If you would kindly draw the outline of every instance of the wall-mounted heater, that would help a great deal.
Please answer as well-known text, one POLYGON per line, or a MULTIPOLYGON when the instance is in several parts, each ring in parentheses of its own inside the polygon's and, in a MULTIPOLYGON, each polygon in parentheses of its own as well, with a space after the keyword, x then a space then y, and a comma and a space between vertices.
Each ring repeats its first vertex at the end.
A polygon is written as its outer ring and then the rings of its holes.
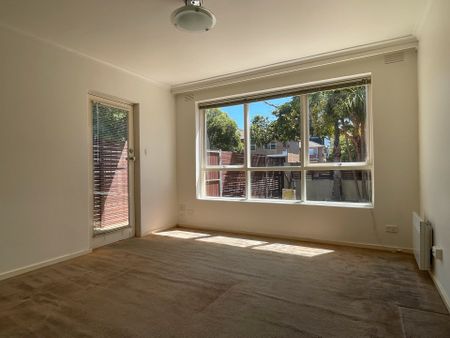
POLYGON ((432 238, 432 228, 430 224, 422 219, 417 213, 413 212, 413 245, 414 255, 420 270, 429 270, 431 266, 431 260, 432 238))

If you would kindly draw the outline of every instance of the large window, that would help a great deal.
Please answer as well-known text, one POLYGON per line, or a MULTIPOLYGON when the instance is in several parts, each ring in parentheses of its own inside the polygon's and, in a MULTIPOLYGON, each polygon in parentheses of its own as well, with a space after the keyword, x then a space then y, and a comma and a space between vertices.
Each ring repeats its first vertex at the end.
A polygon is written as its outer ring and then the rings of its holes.
POLYGON ((373 159, 371 153, 371 134, 369 101, 370 79, 366 78, 312 87, 293 89, 226 100, 199 103, 200 118, 199 169, 198 194, 199 198, 277 201, 293 203, 324 203, 348 205, 371 205, 373 200, 373 159))

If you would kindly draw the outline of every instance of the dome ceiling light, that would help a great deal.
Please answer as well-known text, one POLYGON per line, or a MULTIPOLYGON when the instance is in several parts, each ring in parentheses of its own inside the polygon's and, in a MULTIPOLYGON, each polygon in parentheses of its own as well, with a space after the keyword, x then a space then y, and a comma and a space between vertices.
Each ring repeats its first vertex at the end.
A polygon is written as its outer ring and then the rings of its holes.
POLYGON ((192 32, 201 32, 208 31, 214 27, 216 23, 216 18, 212 12, 203 7, 203 0, 185 0, 185 6, 179 8, 174 11, 171 16, 171 20, 175 27, 181 30, 192 32))

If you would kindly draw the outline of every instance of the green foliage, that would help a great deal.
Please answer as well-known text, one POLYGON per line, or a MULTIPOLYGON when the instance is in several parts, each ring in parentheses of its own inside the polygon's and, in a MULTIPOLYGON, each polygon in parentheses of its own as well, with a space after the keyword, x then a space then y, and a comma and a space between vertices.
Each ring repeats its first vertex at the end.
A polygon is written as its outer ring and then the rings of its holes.
POLYGON ((273 134, 270 120, 266 117, 259 115, 257 115, 252 118, 251 122, 250 131, 250 135, 251 143, 255 144, 258 147, 264 146, 273 140, 273 134))
MULTIPOLYGON (((363 161, 366 155, 365 142, 366 112, 366 95, 364 86, 353 87, 319 92, 308 95, 310 115, 310 135, 319 138, 322 144, 326 139, 331 145, 331 150, 328 155, 328 161, 339 162, 363 161)), ((275 118, 273 121, 261 115, 257 115, 252 118, 250 128, 250 136, 251 142, 260 147, 273 141, 278 141, 286 145, 291 141, 300 141, 301 107, 300 96, 293 96, 292 100, 276 107, 272 113, 275 118)), ((230 118, 227 114, 218 108, 207 110, 207 127, 210 149, 218 149, 232 151, 243 151, 243 143, 236 122, 230 118)))
POLYGON ((300 139, 301 106, 299 96, 294 96, 291 101, 283 104, 271 113, 277 118, 271 123, 271 128, 274 140, 281 142, 286 145, 290 141, 299 141, 300 139))
MULTIPOLYGON (((315 93, 309 96, 310 120, 310 134, 323 139, 328 139, 333 146, 327 160, 335 162, 359 162, 365 160, 366 156, 365 132, 366 124, 366 90, 364 86, 346 88, 315 93)), ((358 200, 370 201, 369 194, 369 190, 366 183, 367 179, 366 174, 362 174, 361 186, 358 185, 358 181, 355 170, 353 173, 356 191, 358 192, 358 200)), ((334 200, 341 200, 342 196, 342 179, 340 171, 334 171, 333 176, 333 190, 332 194, 334 200)))
POLYGON ((207 135, 209 143, 209 149, 214 150, 218 150, 238 152, 242 152, 244 147, 238 127, 235 121, 228 116, 228 114, 217 108, 207 110, 206 115, 206 123, 207 135))
POLYGON ((121 109, 97 103, 93 105, 93 136, 101 135, 101 140, 104 141, 125 143, 128 138, 128 111, 121 109))
POLYGON ((365 97, 365 87, 361 86, 314 93, 309 96, 310 118, 310 134, 321 139, 329 139, 333 146, 333 150, 329 155, 328 161, 363 161, 366 155, 365 146, 365 132, 366 120, 365 97))
MULTIPOLYGON (((360 162, 366 160, 366 86, 358 86, 318 92, 308 95, 309 115, 309 128, 311 137, 318 138, 322 144, 329 146, 327 162, 360 162)), ((269 102, 265 102, 275 108, 272 112, 274 120, 258 114, 252 118, 250 128, 250 141, 259 147, 274 141, 282 142, 286 148, 290 141, 300 142, 300 130, 302 113, 300 96, 293 96, 291 100, 279 106, 275 106, 269 102)), ((243 152, 243 143, 236 122, 230 118, 227 114, 219 109, 209 109, 206 115, 207 130, 210 149, 233 151, 243 152)), ((361 179, 353 172, 355 185, 359 200, 370 200, 366 174, 361 174, 361 179)), ((333 200, 338 201, 342 199, 342 172, 336 169, 333 173, 333 200)), ((287 177, 288 187, 292 187, 292 183, 287 177)))

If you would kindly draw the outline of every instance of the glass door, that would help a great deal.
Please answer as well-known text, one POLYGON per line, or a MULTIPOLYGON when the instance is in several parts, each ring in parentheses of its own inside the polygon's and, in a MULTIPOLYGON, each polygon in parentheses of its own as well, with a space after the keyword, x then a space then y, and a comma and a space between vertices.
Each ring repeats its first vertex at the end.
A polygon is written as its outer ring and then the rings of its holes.
POLYGON ((133 185, 135 156, 133 146, 133 114, 132 106, 99 98, 91 97, 92 135, 92 223, 94 240, 93 247, 104 245, 126 238, 133 237, 135 232, 134 223, 133 185))

